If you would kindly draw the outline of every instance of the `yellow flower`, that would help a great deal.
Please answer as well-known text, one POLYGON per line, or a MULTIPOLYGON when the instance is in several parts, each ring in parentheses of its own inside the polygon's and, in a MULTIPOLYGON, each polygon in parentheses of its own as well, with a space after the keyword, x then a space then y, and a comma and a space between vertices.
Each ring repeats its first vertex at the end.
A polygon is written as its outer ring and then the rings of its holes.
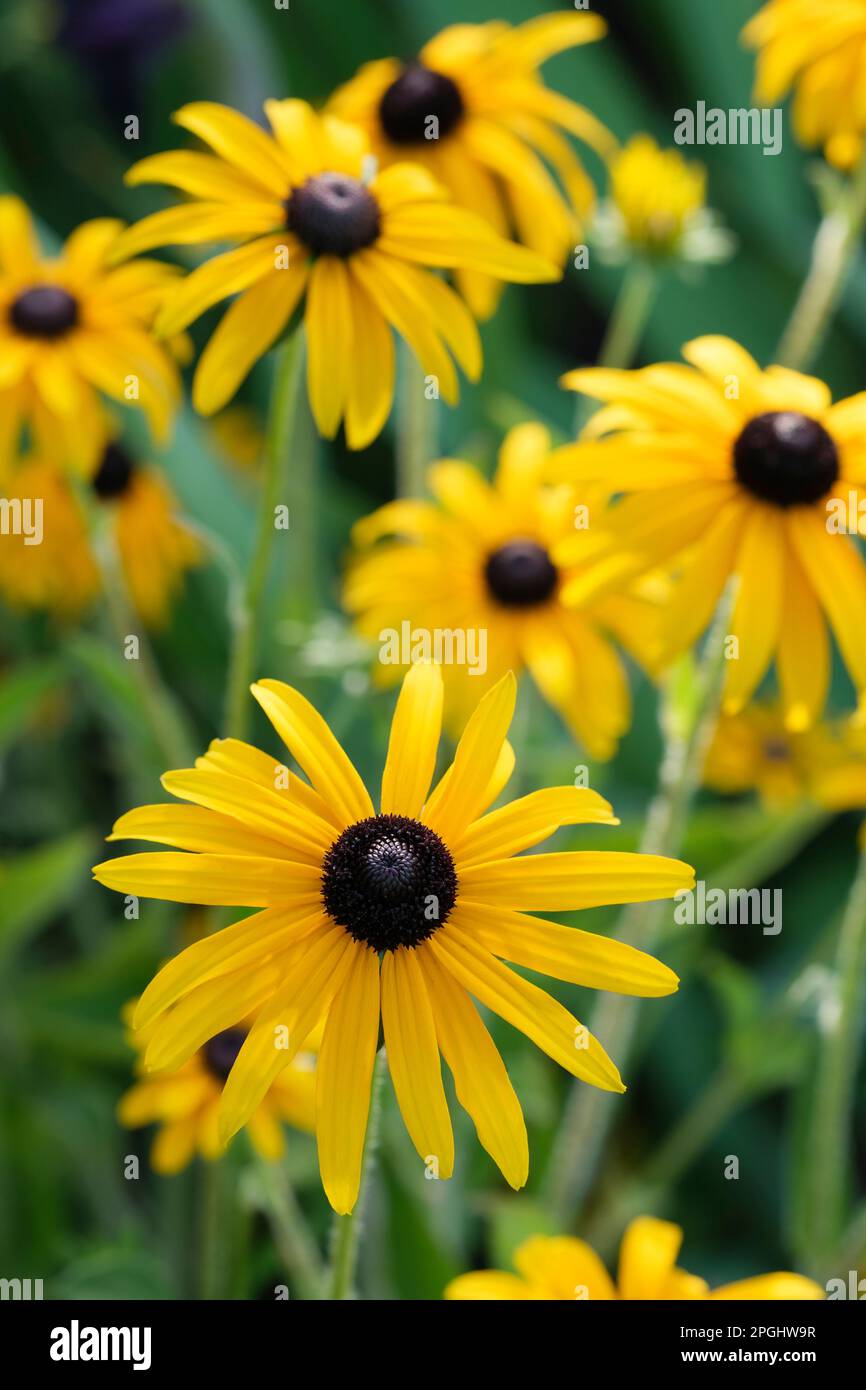
MULTIPOLYGON (((101 575, 92 547, 82 500, 66 474, 41 456, 27 457, 9 471, 5 489, 7 498, 19 500, 22 508, 41 506, 41 541, 34 545, 23 532, 5 535, 0 550, 0 593, 12 606, 45 610, 64 618, 76 618, 96 599, 101 587, 101 575)), ((134 607, 147 626, 160 627, 168 620, 171 604, 187 570, 201 561, 201 545, 175 516, 177 503, 164 477, 153 467, 136 463, 120 444, 113 439, 104 445, 88 487, 105 510, 105 523, 111 529, 124 580, 134 607)))
MULTIPOLYGON (((752 703, 737 715, 724 716, 720 719, 708 752, 704 773, 705 785, 728 795, 755 791, 769 807, 781 807, 811 797, 828 774, 846 768, 852 756, 851 738, 846 736, 848 726, 821 723, 803 731, 793 731, 786 726, 783 712, 778 704, 752 703)), ((865 760, 861 765, 861 775, 866 769, 865 760)))
POLYGON ((823 146, 827 160, 838 167, 848 169, 859 161, 866 122, 866 107, 862 99, 864 53, 866 49, 866 0, 824 0, 817 6, 809 0, 771 0, 745 26, 742 36, 745 45, 758 50, 754 98, 764 106, 773 106, 794 87, 793 125, 798 141, 807 146, 823 146))
POLYGON ((440 1049, 453 1072, 458 1098, 474 1120, 480 1139, 514 1188, 527 1180, 528 1148, 522 1112, 501 1059, 469 995, 520 1029, 569 1072, 607 1091, 623 1091, 619 1073, 600 1045, 561 1004, 500 962, 499 957, 573 983, 647 996, 667 995, 678 983, 668 967, 622 943, 536 918, 528 913, 667 898, 694 883, 693 869, 677 860, 639 854, 584 852, 513 856, 547 838, 558 825, 612 822, 611 808, 594 792, 569 786, 539 791, 485 815, 507 780, 515 759, 506 738, 515 705, 515 679, 509 674, 483 697, 467 724, 450 767, 430 793, 441 727, 443 683, 436 665, 416 665, 405 678, 394 715, 378 813, 353 764, 318 713, 298 692, 276 680, 260 681, 251 690, 310 782, 255 748, 231 739, 216 741, 194 769, 165 774, 163 786, 194 805, 150 805, 122 816, 111 837, 149 840, 191 851, 136 854, 97 865, 96 880, 124 893, 206 905, 258 907, 262 911, 188 948, 165 967, 143 993, 134 1020, 138 1028, 153 1028, 146 1065, 179 1067, 204 1042, 248 1014, 256 1018, 224 1091, 220 1121, 226 1137, 241 1127, 316 1023, 326 1020, 317 1071, 317 1135, 323 1186, 334 1209, 348 1213, 357 1199, 375 1053, 382 1021, 390 1073, 409 1134, 422 1158, 447 1179, 453 1168, 453 1133, 440 1070, 440 1049))
POLYGON ((161 627, 168 619, 172 602, 187 571, 201 562, 202 549, 198 540, 176 517, 176 501, 165 479, 156 469, 137 463, 124 447, 112 440, 104 449, 91 485, 97 498, 110 511, 116 545, 126 586, 134 607, 145 623, 152 627, 161 627))
POLYGON ((647 1216, 634 1219, 624 1233, 620 1249, 618 1277, 616 1285, 593 1249, 583 1241, 570 1236, 534 1236, 523 1243, 513 1255, 517 1274, 495 1270, 471 1272, 455 1278, 445 1289, 445 1299, 487 1301, 536 1300, 553 1301, 596 1300, 694 1301, 699 1300, 819 1300, 825 1297, 822 1287, 797 1274, 781 1272, 746 1279, 711 1290, 705 1281, 675 1266, 684 1234, 679 1226, 647 1216))
MULTIPOLYGON (((331 99, 329 110, 364 127, 382 164, 409 159, 424 164, 460 204, 480 215, 504 236, 514 226, 521 241, 561 266, 580 233, 580 224, 594 203, 594 187, 562 132, 573 134, 606 156, 615 146, 615 139, 586 109, 545 87, 537 69, 554 54, 603 37, 607 27, 597 15, 560 13, 541 16, 514 28, 505 22, 451 25, 427 43, 413 62, 386 59, 369 63, 331 99), (552 167, 566 193, 564 197, 550 171, 552 167)), ((476 315, 485 319, 495 310, 499 292, 496 282, 469 266, 458 273, 458 283, 476 315)))
POLYGON ((554 453, 551 476, 583 482, 603 479, 610 489, 627 495, 613 504, 607 526, 597 534, 595 559, 563 591, 565 602, 585 601, 651 568, 675 569, 676 585, 662 615, 660 642, 663 659, 668 661, 695 641, 708 623, 730 574, 739 578, 729 633, 732 638, 725 676, 725 712, 735 713, 745 705, 775 658, 787 728, 806 728, 824 708, 830 668, 828 620, 859 695, 866 693, 866 632, 859 616, 866 608, 866 568, 852 537, 837 533, 840 508, 846 517, 866 476, 866 393, 832 404, 829 388, 821 381, 775 365, 762 372, 746 350, 727 338, 711 336, 694 340, 682 349, 689 364, 661 364, 635 371, 588 369, 570 373, 562 383, 608 403, 592 419, 582 441, 554 453))
POLYGON ((212 415, 231 399, 256 360, 276 342, 306 294, 307 370, 310 402, 320 433, 332 439, 344 417, 349 447, 362 448, 378 435, 390 411, 394 387, 393 328, 408 344, 449 403, 459 392, 451 353, 473 381, 481 374, 481 347, 476 325, 458 296, 430 269, 469 267, 518 283, 553 280, 561 273, 542 257, 497 236, 482 220, 448 202, 447 193, 418 165, 398 165, 377 174, 362 131, 332 117, 319 117, 305 102, 292 100, 265 102, 273 137, 230 108, 207 102, 184 106, 174 120, 209 144, 215 153, 175 152, 146 158, 128 172, 129 183, 169 183, 194 196, 190 203, 146 217, 120 239, 125 255, 165 244, 223 241, 244 243, 199 267, 177 288, 158 318, 157 329, 168 336, 181 330, 211 306, 238 293, 199 361, 192 396, 198 411, 212 415))
MULTIPOLYGON (((140 1077, 120 1100, 117 1111, 119 1122, 130 1129, 156 1123, 159 1127, 150 1154, 152 1168, 160 1174, 175 1174, 189 1163, 197 1149, 206 1160, 219 1159, 226 1147, 219 1134, 218 1113, 223 1089, 248 1032, 247 1026, 234 1026, 209 1039, 180 1067, 158 1074, 146 1074, 140 1059, 136 1067, 140 1077)), ((278 1077, 250 1116, 245 1126, 254 1149, 261 1157, 273 1161, 282 1157, 286 1145, 281 1121, 287 1121, 293 1128, 312 1133, 315 1125, 315 1055, 319 1039, 312 1037, 306 1041, 302 1050, 278 1077)), ((148 1042, 146 1032, 130 1034, 130 1042, 141 1053, 148 1042)))
POLYGON ((5 449, 14 448, 26 426, 48 451, 57 450, 86 475, 104 439, 102 397, 142 407, 155 438, 165 439, 179 396, 179 378, 172 358, 149 334, 153 318, 177 272, 172 267, 148 260, 128 261, 118 247, 124 224, 110 218, 82 223, 66 241, 58 258, 46 258, 41 254, 28 210, 17 196, 0 196, 0 385, 4 417, 2 435, 5 449))
MULTIPOLYGON (((443 664, 449 725, 461 727, 478 697, 507 671, 527 668, 540 689, 593 757, 610 758, 631 717, 627 675, 606 633, 613 632, 634 651, 650 637, 649 603, 630 595, 612 595, 587 613, 564 608, 558 593, 575 568, 559 569, 556 549, 584 519, 590 528, 595 509, 568 486, 544 486, 543 475, 550 451, 549 432, 537 423, 514 428, 504 442, 492 485, 471 465, 455 460, 440 461, 428 473, 436 503, 418 500, 394 501, 358 523, 353 534, 357 549, 345 584, 344 601, 363 636, 381 643, 387 633, 432 641, 434 633, 445 633, 456 644, 450 663, 443 664)), ((381 652, 375 673, 383 685, 396 681, 406 665, 381 652)), ((409 641, 401 655, 412 654, 409 641)))
POLYGON ((75 619, 94 599, 99 592, 100 576, 88 542, 86 521, 79 502, 64 472, 41 456, 29 455, 8 471, 3 484, 4 495, 12 509, 19 510, 24 524, 21 529, 11 530, 0 539, 0 594, 10 607, 46 611, 62 619, 75 619))
POLYGON ((706 172, 702 164, 686 161, 677 149, 662 150, 649 135, 638 134, 611 157, 609 169, 609 198, 598 209, 593 226, 593 239, 608 261, 623 261, 636 253, 653 258, 675 257, 684 261, 703 262, 725 259, 732 248, 731 236, 718 223, 717 216, 705 207, 706 172))

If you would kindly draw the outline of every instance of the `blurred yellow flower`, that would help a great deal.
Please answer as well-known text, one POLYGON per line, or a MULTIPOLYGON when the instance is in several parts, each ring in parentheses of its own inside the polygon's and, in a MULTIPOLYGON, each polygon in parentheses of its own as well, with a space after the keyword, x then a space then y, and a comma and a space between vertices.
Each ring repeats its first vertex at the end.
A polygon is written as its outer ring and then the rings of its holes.
MULTIPOLYGON (((39 508, 41 540, 34 544, 23 530, 8 532, 0 546, 0 593, 10 606, 44 610, 69 619, 78 617, 97 598, 102 582, 89 531, 83 498, 61 468, 39 456, 28 456, 9 469, 4 487, 8 504, 15 506, 15 499, 35 517, 39 508)), ((177 503, 165 479, 155 468, 135 463, 129 453, 115 440, 105 443, 88 486, 104 510, 104 520, 109 529, 132 605, 148 627, 161 627, 169 618, 172 602, 187 570, 201 562, 202 545, 175 515, 177 503)))
POLYGON ((829 162, 843 169, 851 168, 861 158, 866 118, 866 104, 863 99, 866 64, 866 0, 823 0, 817 5, 811 0, 769 0, 742 30, 745 45, 758 51, 754 99, 765 106, 773 106, 794 88, 793 124, 797 139, 807 147, 822 146, 829 162))
POLYGON ((124 224, 111 218, 83 223, 72 233, 55 259, 42 255, 28 210, 17 196, 0 196, 0 389, 4 416, 1 437, 6 451, 15 449, 26 426, 44 449, 88 475, 105 437, 102 397, 143 409, 156 440, 165 440, 181 391, 173 357, 151 337, 150 328, 169 286, 179 271, 150 260, 131 261, 117 246, 124 224))
MULTIPOLYGON (((197 1150, 206 1161, 219 1159, 227 1147, 219 1135, 218 1112, 223 1089, 249 1029, 236 1025, 207 1040, 182 1066, 156 1074, 146 1073, 140 1057, 136 1068, 140 1078, 121 1098, 117 1111, 119 1122, 129 1129, 156 1123, 158 1130, 151 1147, 150 1160, 154 1171, 166 1175, 178 1172, 190 1162, 197 1150)), ((286 1147, 282 1121, 299 1130, 312 1133, 315 1125, 315 1057, 321 1037, 311 1036, 247 1119, 245 1127, 253 1147, 261 1157, 273 1161, 281 1158, 286 1147)), ((147 1032, 129 1032, 130 1043, 142 1054, 147 1043, 147 1032)), ((124 1012, 129 1020, 134 1004, 124 1012)))
POLYGON ((746 1279, 711 1290, 706 1281, 677 1267, 676 1263, 683 1237, 682 1228, 672 1223, 645 1216, 634 1219, 624 1233, 620 1249, 618 1277, 616 1285, 593 1249, 583 1241, 570 1236, 532 1236, 514 1252, 516 1274, 497 1270, 478 1271, 459 1276, 448 1285, 443 1296, 451 1300, 499 1301, 526 1300, 560 1301, 609 1300, 693 1301, 700 1300, 761 1300, 814 1301, 826 1297, 822 1287, 798 1274, 781 1272, 746 1279))
MULTIPOLYGON (((767 807, 780 807, 815 796, 821 784, 832 771, 846 767, 855 755, 853 732, 849 723, 820 723, 802 731, 794 731, 786 726, 783 710, 778 704, 751 703, 737 715, 721 716, 707 755, 703 780, 709 788, 728 794, 756 791, 767 807)), ((861 768, 866 771, 866 760, 861 768)))
POLYGON ((723 260, 732 250, 732 237, 719 225, 718 218, 705 206, 706 172, 702 164, 686 161, 677 149, 662 150, 649 135, 637 134, 611 158, 609 168, 609 196, 599 207, 593 220, 592 239, 607 260, 622 261, 636 254, 655 259, 673 258, 696 263, 723 260))
MULTIPOLYGON (((589 538, 595 557, 563 588, 563 602, 584 603, 656 567, 673 571, 675 583, 660 620, 660 660, 669 661, 696 640, 709 623, 729 576, 739 579, 725 665, 725 713, 742 709, 775 659, 787 727, 804 729, 823 712, 830 670, 829 622, 861 701, 866 693, 866 567, 849 527, 856 529, 866 476, 866 392, 833 404, 829 388, 821 381, 778 366, 762 371, 746 350, 730 339, 710 335, 690 342, 682 351, 689 365, 665 363, 634 371, 587 369, 567 374, 562 384, 607 403, 592 418, 580 442, 553 452, 549 476, 579 485, 601 481, 624 497, 614 502, 603 526, 589 538)), ((586 559, 586 546, 571 544, 575 556, 586 559)))
POLYGON ((562 273, 546 259, 497 235, 485 221, 451 203, 446 190, 419 166, 401 164, 377 173, 363 131, 331 116, 320 117, 302 100, 265 102, 272 135, 228 107, 203 101, 183 107, 173 119, 208 144, 215 153, 175 152, 152 156, 133 166, 126 178, 131 184, 166 183, 189 193, 193 201, 146 217, 120 237, 124 255, 170 244, 240 242, 239 248, 212 258, 183 280, 158 317, 157 330, 166 336, 179 332, 214 304, 238 294, 208 343, 195 372, 192 401, 200 412, 210 416, 229 402, 252 367, 283 333, 302 301, 307 338, 307 377, 311 408, 321 435, 333 439, 343 419, 349 448, 360 449, 375 439, 388 417, 394 393, 394 329, 408 344, 447 402, 455 402, 459 391, 452 353, 472 381, 479 378, 483 361, 477 326, 460 298, 431 271, 438 268, 472 268, 511 282, 555 281, 562 273))
POLYGON ((407 500, 391 502, 357 524, 352 535, 356 547, 344 586, 344 602, 362 635, 381 647, 374 676, 383 686, 397 682, 411 659, 412 642, 427 633, 451 633, 455 644, 452 661, 442 666, 446 692, 446 720, 460 729, 480 695, 510 670, 528 669, 536 684, 593 758, 610 758, 631 720, 628 678, 608 634, 613 634, 634 654, 648 660, 653 632, 653 605, 634 594, 614 594, 581 613, 563 606, 558 595, 576 568, 558 564, 558 547, 603 511, 603 495, 544 485, 543 477, 550 451, 550 433, 540 424, 526 424, 511 430, 502 447, 496 474, 491 484, 471 465, 455 460, 439 461, 429 472, 429 485, 437 501, 407 500), (402 660, 393 661, 381 646, 386 635, 409 629, 402 660))
POLYGON ((378 814, 363 781, 321 716, 297 691, 276 680, 260 681, 251 690, 310 782, 265 753, 235 739, 217 740, 195 768, 165 774, 163 787, 188 803, 142 807, 120 818, 110 838, 148 840, 190 852, 137 853, 95 867, 96 880, 123 893, 195 904, 258 907, 262 910, 183 951, 160 971, 141 996, 133 1024, 148 1031, 147 1066, 181 1067, 205 1042, 248 1015, 256 1019, 230 1074, 221 1104, 221 1132, 226 1138, 243 1126, 316 1023, 326 1020, 317 1071, 317 1138, 323 1186, 335 1211, 351 1212, 358 1195, 375 1057, 383 1028, 388 1065, 404 1121, 420 1157, 443 1180, 453 1173, 454 1140, 440 1066, 440 1050, 453 1072, 458 1099, 475 1121, 480 1141, 516 1189, 528 1178, 528 1143, 522 1111, 504 1065, 470 995, 525 1033, 571 1074, 606 1091, 624 1090, 617 1068, 594 1037, 558 1001, 502 963, 502 959, 572 983, 648 997, 673 992, 677 976, 653 957, 618 941, 536 918, 530 913, 669 898, 694 884, 694 870, 676 859, 632 853, 577 852, 516 856, 546 839, 560 824, 615 823, 609 805, 590 789, 565 786, 541 790, 485 815, 510 775, 515 760, 507 741, 517 691, 509 674, 483 697, 466 725, 450 766, 431 792, 440 734, 444 687, 436 665, 414 665, 404 680, 393 720, 378 814))
MULTIPOLYGON (((387 59, 371 62, 333 96, 329 109, 366 129, 375 152, 384 165, 408 159, 422 163, 450 190, 455 200, 484 218, 503 236, 514 227, 520 240, 560 266, 581 234, 581 225, 594 204, 594 187, 562 131, 576 136, 606 157, 616 147, 614 137, 583 107, 545 87, 539 67, 553 55, 603 37, 606 23, 593 14, 546 14, 514 27, 503 21, 449 26, 426 44, 413 62, 387 59)), ((494 280, 469 267, 458 270, 457 281, 477 317, 489 317, 496 305, 500 291, 494 280)))

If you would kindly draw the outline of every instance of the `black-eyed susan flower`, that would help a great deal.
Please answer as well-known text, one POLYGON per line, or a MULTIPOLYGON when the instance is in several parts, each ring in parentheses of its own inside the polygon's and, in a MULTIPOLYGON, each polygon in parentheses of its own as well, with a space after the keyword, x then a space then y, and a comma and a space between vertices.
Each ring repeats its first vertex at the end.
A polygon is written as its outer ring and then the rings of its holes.
POLYGON ((1 438, 14 448, 26 426, 46 448, 88 474, 105 437, 102 398, 142 408, 156 440, 166 438, 179 396, 179 379, 172 356, 152 338, 149 328, 176 270, 151 260, 129 260, 117 246, 124 224, 113 219, 99 219, 82 224, 69 236, 57 257, 45 257, 39 247, 29 212, 19 198, 9 195, 0 198, 0 387, 5 415, 1 438))
POLYGON ((797 139, 807 147, 822 146, 829 162, 841 168, 851 168, 861 156, 866 120, 866 107, 862 99, 866 41, 866 3, 862 0, 824 0, 818 7, 809 0, 769 0, 746 25, 741 36, 747 46, 758 50, 754 99, 766 106, 773 106, 794 88, 793 123, 797 139))
POLYGON ((611 808, 594 791, 568 786, 536 792, 488 814, 514 763, 506 738, 515 703, 515 682, 510 673, 483 697, 466 725, 450 766, 430 793, 440 733, 443 685, 436 665, 416 665, 404 680, 394 716, 378 812, 358 773, 320 715, 298 692, 275 680, 261 681, 252 691, 309 781, 257 749, 234 740, 217 740, 194 769, 165 774, 164 788, 193 804, 148 806, 126 814, 111 837, 150 840, 188 852, 143 853, 104 862, 93 870, 99 882, 124 892, 188 903, 257 907, 260 911, 182 952, 159 973, 141 997, 133 1023, 151 1031, 146 1064, 179 1067, 209 1039, 248 1015, 256 1019, 229 1076, 221 1106, 222 1133, 228 1137, 245 1123, 316 1024, 325 1019, 317 1070, 317 1138, 324 1189, 337 1212, 349 1212, 357 1199, 373 1069, 381 1018, 390 1072, 406 1126, 420 1155, 446 1179, 453 1170, 453 1133, 440 1070, 440 1050, 452 1071, 458 1098, 475 1121, 480 1140, 514 1188, 527 1180, 528 1148, 522 1112, 501 1059, 470 996, 521 1030, 572 1074, 607 1091, 624 1090, 618 1071, 603 1049, 565 1007, 502 963, 503 959, 574 983, 648 996, 666 995, 677 986, 670 969, 626 944, 539 919, 532 913, 665 898, 694 883, 693 870, 677 860, 639 854, 582 852, 514 856, 545 839, 560 824, 612 822, 611 808))
POLYGON ((125 583, 133 606, 148 626, 160 627, 167 621, 172 603, 187 572, 202 560, 202 548, 198 540, 177 515, 177 502, 163 475, 154 467, 137 462, 129 451, 116 440, 110 440, 103 450, 91 483, 92 492, 109 515, 125 583))
MULTIPOLYGON (((197 1151, 207 1160, 217 1160, 225 1150, 218 1123, 219 1102, 233 1066, 249 1030, 243 1025, 227 1029, 212 1037, 179 1067, 162 1073, 144 1072, 140 1056, 136 1068, 138 1079, 119 1101, 117 1115, 121 1124, 132 1129, 154 1124, 158 1127, 150 1152, 151 1167, 160 1174, 174 1174, 187 1165, 197 1151)), ((290 1065, 282 1071, 244 1125, 254 1150, 263 1158, 273 1161, 282 1157, 285 1149, 284 1123, 311 1134, 315 1121, 315 1054, 319 1039, 309 1038, 290 1065)), ((148 1042, 147 1032, 130 1032, 130 1042, 141 1054, 148 1042)), ((130 1019, 132 1007, 124 1013, 130 1019)))
POLYGON ((717 215, 706 206, 706 170, 701 163, 686 160, 678 149, 663 149, 647 134, 637 134, 609 158, 609 195, 599 206, 593 218, 592 239, 604 258, 616 264, 636 255, 655 261, 673 259, 690 263, 707 263, 726 259, 732 250, 732 236, 721 226, 717 215))
POLYGON ((594 511, 603 512, 601 493, 597 508, 569 486, 552 487, 543 481, 550 450, 549 432, 539 424, 527 424, 513 429, 504 442, 492 485, 471 465, 455 460, 439 461, 429 472, 429 485, 437 501, 409 500, 392 502, 357 524, 352 535, 357 548, 345 582, 344 604, 355 617, 359 633, 380 646, 375 678, 384 684, 395 683, 413 658, 415 644, 427 635, 448 634, 455 650, 440 657, 445 684, 447 722, 460 728, 482 692, 511 670, 528 669, 536 684, 593 757, 609 758, 630 721, 630 696, 626 673, 608 635, 612 632, 637 653, 652 634, 649 602, 633 595, 612 595, 587 612, 566 608, 558 597, 576 566, 560 567, 557 549, 581 527, 591 529, 594 511), (399 641, 401 660, 388 647, 394 633, 399 641))
POLYGON ((0 538, 0 596, 10 608, 45 611, 64 620, 76 618, 95 599, 100 587, 100 575, 88 541, 86 517, 65 472, 41 455, 27 454, 5 472, 2 487, 10 517, 19 519, 0 538))
MULTIPOLYGON (((367 130, 375 153, 384 165, 409 159, 424 164, 461 205, 474 211, 503 235, 513 228, 522 242, 562 266, 595 199, 592 183, 563 133, 574 135, 604 155, 616 147, 613 137, 586 109, 546 87, 538 69, 551 56, 602 37, 607 27, 597 15, 546 14, 515 27, 503 22, 451 25, 429 41, 411 63, 389 58, 369 63, 332 98, 329 109, 367 130)), ((478 317, 487 317, 495 309, 499 291, 496 281, 469 266, 458 269, 457 282, 478 317)))
POLYGON ((783 711, 778 703, 752 702, 737 715, 721 716, 708 751, 704 772, 704 782, 708 787, 726 794, 738 794, 755 791, 768 807, 778 808, 812 797, 824 779, 854 765, 859 765, 861 789, 866 787, 862 774, 866 769, 862 732, 859 736, 848 721, 822 722, 800 731, 792 731, 786 724, 783 711))
POLYGON ((798 1274, 781 1272, 748 1278, 711 1290, 705 1280, 676 1267, 683 1236, 682 1228, 672 1223, 645 1216, 634 1219, 624 1233, 620 1249, 617 1281, 611 1278, 597 1254, 586 1242, 570 1236, 533 1236, 522 1244, 514 1253, 515 1272, 491 1270, 463 1274, 449 1284, 444 1295, 446 1299, 485 1301, 538 1300, 548 1301, 617 1300, 687 1301, 708 1300, 764 1300, 815 1301, 825 1297, 822 1287, 798 1274))
POLYGON ((390 411, 394 388, 393 328, 408 344, 447 402, 455 401, 459 390, 452 355, 473 381, 481 374, 481 349, 476 325, 459 296, 430 271, 439 268, 475 269, 505 280, 529 282, 558 279, 560 272, 549 261, 496 235, 486 222, 450 202, 447 193, 423 168, 402 164, 377 173, 363 131, 333 117, 320 117, 303 101, 267 101, 272 136, 232 109, 205 101, 181 108, 174 120, 208 144, 215 153, 173 152, 142 160, 127 175, 129 183, 168 183, 191 195, 191 202, 144 218, 121 238, 124 254, 173 243, 238 242, 242 245, 209 261, 183 280, 158 317, 157 330, 168 335, 178 332, 214 304, 238 294, 208 344, 196 369, 192 398, 199 412, 213 414, 229 401, 253 365, 280 336, 303 300, 308 349, 307 369, 310 404, 320 432, 331 439, 344 419, 348 446, 361 449, 379 433, 390 411))
POLYGON ((824 382, 775 365, 762 372, 745 349, 727 338, 708 336, 691 341, 682 351, 689 365, 661 364, 634 371, 587 369, 568 374, 562 384, 605 401, 579 442, 553 454, 551 476, 586 482, 600 480, 626 496, 613 503, 607 525, 590 538, 596 557, 563 589, 564 602, 585 602, 647 568, 671 568, 676 582, 660 621, 660 661, 669 660, 689 646, 707 626, 730 575, 738 580, 725 668, 725 712, 735 713, 744 706, 775 659, 787 727, 806 728, 824 708, 830 667, 828 621, 861 700, 866 690, 866 635, 858 616, 866 607, 866 566, 842 518, 856 514, 860 488, 866 477, 866 393, 834 403, 824 382))

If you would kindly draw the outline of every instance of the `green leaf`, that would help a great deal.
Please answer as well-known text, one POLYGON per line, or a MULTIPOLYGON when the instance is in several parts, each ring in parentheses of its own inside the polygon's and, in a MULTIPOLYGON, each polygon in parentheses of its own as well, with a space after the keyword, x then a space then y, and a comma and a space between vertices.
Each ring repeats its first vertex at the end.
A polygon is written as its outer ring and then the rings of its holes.
POLYGON ((80 832, 52 843, 23 853, 0 864, 0 962, 6 961, 10 955, 72 901, 87 880, 87 869, 92 856, 92 838, 88 832, 80 832))
POLYGON ((44 696, 57 687, 63 677, 63 667, 58 660, 47 660, 20 667, 6 675, 0 682, 0 754, 13 744, 26 730, 44 696))

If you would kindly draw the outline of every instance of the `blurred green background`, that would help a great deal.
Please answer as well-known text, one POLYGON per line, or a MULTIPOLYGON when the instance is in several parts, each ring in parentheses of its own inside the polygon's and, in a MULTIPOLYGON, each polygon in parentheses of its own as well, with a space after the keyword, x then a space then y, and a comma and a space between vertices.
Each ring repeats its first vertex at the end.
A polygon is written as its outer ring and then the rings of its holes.
MULTIPOLYGON (((124 921, 121 900, 89 882, 112 818, 135 803, 159 799, 160 762, 124 664, 103 639, 98 621, 73 629, 1 612, 0 640, 0 1276, 45 1278, 47 1297, 188 1297, 198 1218, 195 1178, 124 1180, 123 1155, 146 1152, 147 1136, 119 1131, 113 1110, 131 1072, 117 1012, 189 930, 180 912, 146 902, 139 921, 124 921)), ((773 884, 784 888, 784 931, 767 938, 756 928, 678 928, 660 950, 672 967, 692 971, 685 991, 644 1011, 648 1030, 582 1229, 612 1254, 622 1193, 682 1223, 687 1233, 683 1264, 716 1283, 798 1262, 798 1172, 821 971, 855 862, 855 819, 840 819, 817 835, 773 884), (697 1116, 697 1143, 678 1157, 674 1184, 640 1190, 662 1145, 683 1116, 697 1116), (740 1180, 722 1178, 727 1154, 740 1156, 740 1180), (778 999, 799 979, 799 989, 779 1022, 778 999)), ((50 241, 91 216, 139 217, 165 203, 162 191, 125 189, 121 174, 136 157, 182 145, 169 113, 188 100, 219 99, 257 117, 264 97, 294 94, 319 102, 369 58, 410 54, 448 22, 527 18, 556 7, 506 0, 294 0, 285 12, 266 0, 5 1, 0 9, 0 184, 28 201, 50 241), (141 140, 124 141, 122 115, 140 115, 141 140)), ((504 1025, 496 1031, 530 1122, 531 1178, 526 1194, 513 1198, 465 1123, 458 1123, 458 1172, 451 1184, 425 1183, 388 1093, 385 1147, 362 1256, 361 1287, 369 1297, 436 1298, 450 1275, 479 1263, 504 1263, 519 1235, 552 1227, 539 1198, 547 1157, 568 1089, 568 1077, 504 1025)), ((755 147, 693 150, 709 167, 709 199, 739 238, 734 259, 691 280, 667 275, 641 349, 641 360, 675 357, 682 342, 703 331, 733 335, 764 360, 777 340, 805 269, 818 213, 810 157, 795 148, 786 111, 784 154, 768 159, 755 147)), ((678 106, 748 106, 754 60, 738 46, 738 30, 758 6, 745 0, 657 0, 599 4, 612 29, 605 42, 559 57, 544 68, 549 85, 584 103, 622 138, 645 129, 670 146, 678 106)), ((574 402, 555 385, 563 370, 593 359, 622 272, 594 265, 554 286, 510 291, 485 335, 485 376, 442 421, 442 450, 489 466, 504 429, 533 416, 567 432, 574 402)), ((394 493, 393 443, 388 431, 361 457, 324 447, 327 500, 318 547, 322 616, 313 634, 294 629, 275 575, 263 673, 296 682, 317 702, 368 778, 379 776, 392 698, 368 692, 365 659, 339 619, 338 576, 351 522, 394 493)), ((226 655, 225 574, 214 564, 194 574, 155 650, 166 680, 186 709, 197 746, 220 733, 226 655)), ((212 430, 186 406, 162 461, 189 515, 215 533, 242 567, 253 530, 254 484, 220 455, 212 430)), ((593 770, 593 783, 612 799, 624 826, 604 836, 561 834, 561 846, 634 847, 659 758, 654 693, 635 676, 637 719, 615 763, 593 770)), ((754 805, 702 798, 685 856, 710 880, 767 828, 754 805)), ((579 755, 552 714, 523 686, 518 778, 521 789, 570 780, 579 755)), ((864 387, 866 275, 854 278, 818 368, 839 395, 864 387)), ((249 1210, 239 1233, 234 1294, 269 1296, 280 1265, 259 1214, 254 1179, 240 1175, 249 1210)), ((324 1238, 328 1217, 310 1140, 293 1136, 289 1164, 306 1212, 324 1238)), ((270 376, 261 363, 242 396, 253 412, 262 412, 270 376)), ((592 997, 563 985, 559 995, 591 1023, 592 997)), ((611 914, 582 914, 581 925, 606 929, 611 914)), ((231 1150, 234 1168, 245 1168, 244 1140, 231 1150)), ((257 739, 276 752, 273 734, 260 722, 257 739)), ((194 328, 198 344, 213 327, 209 317, 194 328)), ((600 187, 604 171, 586 156, 600 187)))

